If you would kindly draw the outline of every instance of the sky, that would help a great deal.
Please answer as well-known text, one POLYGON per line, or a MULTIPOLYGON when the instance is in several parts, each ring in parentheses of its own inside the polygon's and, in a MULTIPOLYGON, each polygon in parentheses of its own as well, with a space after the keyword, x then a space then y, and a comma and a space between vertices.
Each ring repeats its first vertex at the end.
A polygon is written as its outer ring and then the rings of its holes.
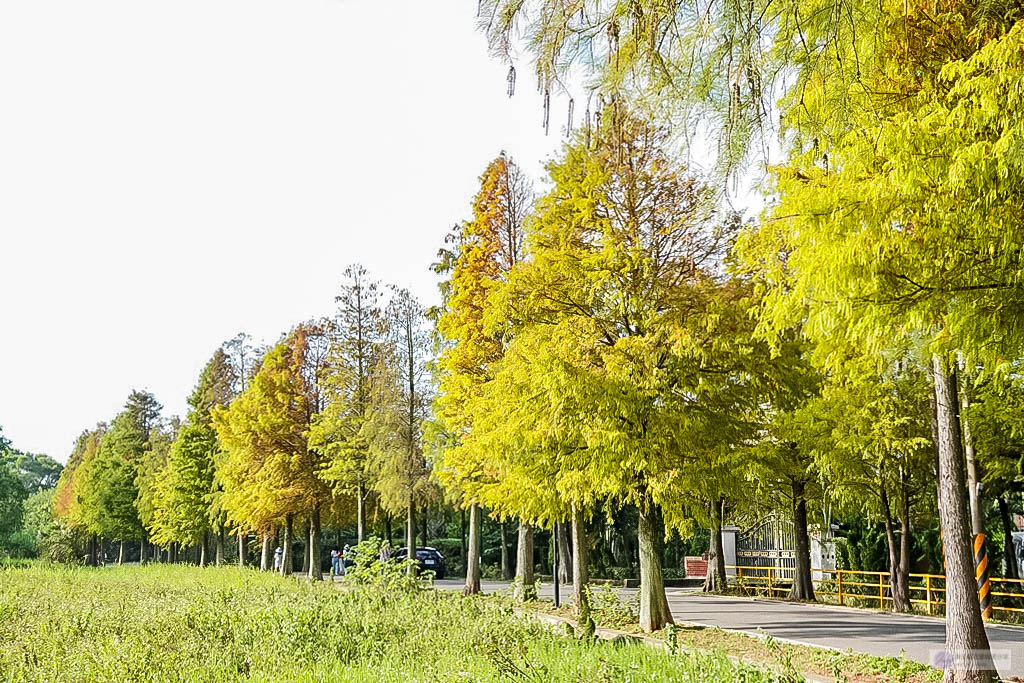
POLYGON ((0 4, 0 325, 0 427, 16 447, 65 461, 79 432, 116 415, 132 389, 151 390, 169 414, 185 414, 185 399, 215 347, 241 330, 269 342, 300 321, 332 313, 345 265, 359 261, 382 281, 409 288, 425 302, 437 300, 436 283, 429 266, 450 226, 467 217, 479 177, 490 160, 505 149, 535 178, 560 145, 568 98, 555 98, 550 136, 541 129, 542 105, 523 60, 515 98, 506 97, 506 65, 489 57, 483 37, 476 30, 474 0, 175 0, 169 3, 128 0, 36 0, 0 4))

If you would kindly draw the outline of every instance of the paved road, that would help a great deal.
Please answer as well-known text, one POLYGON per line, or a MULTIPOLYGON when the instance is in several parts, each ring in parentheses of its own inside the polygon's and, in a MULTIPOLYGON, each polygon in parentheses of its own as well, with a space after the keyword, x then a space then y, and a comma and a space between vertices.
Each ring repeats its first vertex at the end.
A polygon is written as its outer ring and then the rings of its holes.
MULTIPOLYGON (((671 610, 677 622, 685 622, 747 632, 756 634, 760 630, 781 639, 883 656, 899 656, 903 651, 908 658, 929 664, 934 651, 944 648, 945 628, 943 620, 922 616, 902 615, 834 606, 797 604, 785 602, 707 595, 693 590, 669 588, 667 594, 671 610)), ((1008 653, 1009 661, 999 670, 1003 676, 1024 676, 1024 627, 987 626, 991 646, 998 657, 1001 651, 1008 653)), ((509 584, 501 582, 482 582, 484 592, 509 591, 509 584)), ((461 588, 462 580, 450 579, 436 582, 437 588, 453 590, 461 588)), ((541 597, 552 598, 552 585, 544 584, 541 597)), ((636 589, 617 589, 625 599, 634 593, 636 589)))

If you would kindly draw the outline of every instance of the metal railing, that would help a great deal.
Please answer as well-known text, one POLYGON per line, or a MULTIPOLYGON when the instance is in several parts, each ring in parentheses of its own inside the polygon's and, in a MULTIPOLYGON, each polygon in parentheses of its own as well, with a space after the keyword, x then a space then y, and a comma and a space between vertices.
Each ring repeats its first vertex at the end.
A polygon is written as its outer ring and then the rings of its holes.
MULTIPOLYGON (((879 609, 887 609, 887 604, 893 602, 890 590, 888 572, 827 569, 812 568, 812 575, 823 577, 814 581, 816 595, 835 598, 839 605, 853 604, 861 601, 876 602, 879 609)), ((790 590, 793 567, 775 567, 727 565, 727 569, 735 569, 736 575, 726 577, 731 584, 745 589, 751 588, 773 598, 790 590)), ((913 606, 923 606, 923 611, 929 615, 944 611, 945 575, 910 573, 908 591, 913 606)), ((1020 619, 1024 614, 1024 579, 991 578, 994 613, 1003 612, 1020 619), (1015 598, 1020 606, 999 605, 1015 598), (1018 592, 1007 592, 1015 588, 1018 592)))

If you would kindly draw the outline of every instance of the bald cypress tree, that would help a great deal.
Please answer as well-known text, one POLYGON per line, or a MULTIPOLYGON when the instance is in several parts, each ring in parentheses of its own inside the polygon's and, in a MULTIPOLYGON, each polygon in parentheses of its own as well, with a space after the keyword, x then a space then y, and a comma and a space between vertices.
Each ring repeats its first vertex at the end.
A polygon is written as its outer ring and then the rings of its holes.
POLYGON ((322 475, 340 491, 355 493, 356 503, 357 541, 364 540, 366 533, 366 501, 375 477, 369 465, 370 445, 365 431, 373 390, 374 373, 382 351, 384 324, 379 283, 372 279, 364 267, 356 263, 345 270, 341 293, 335 298, 339 308, 332 327, 330 348, 331 366, 322 383, 324 405, 315 418, 310 437, 311 444, 327 458, 328 464, 322 475))
POLYGON ((220 532, 220 512, 216 504, 218 497, 215 485, 215 468, 222 451, 213 423, 212 410, 230 403, 236 378, 228 357, 222 349, 218 349, 204 368, 193 392, 188 399, 189 412, 169 450, 165 465, 159 473, 155 488, 151 529, 155 542, 164 545, 174 542, 189 545, 199 545, 210 531, 220 532))
MULTIPOLYGON (((491 299, 522 257, 524 246, 523 224, 533 199, 531 185, 520 168, 503 153, 489 164, 480 180, 480 189, 473 202, 473 219, 462 226, 455 241, 449 280, 444 285, 445 300, 436 328, 444 341, 437 367, 439 390, 433 409, 444 440, 439 438, 437 470, 451 493, 462 505, 470 508, 470 527, 465 594, 475 593, 480 591, 480 510, 475 485, 461 486, 462 479, 479 477, 482 453, 458 447, 464 435, 474 428, 471 402, 491 376, 494 364, 501 359, 507 339, 506 331, 494 328, 486 319, 496 309, 491 299)), ((507 561, 507 549, 502 541, 503 569, 507 561)), ((532 563, 532 552, 522 555, 532 563)))
POLYGON ((406 518, 406 546, 409 550, 409 557, 415 557, 418 509, 437 496, 437 491, 430 479, 430 469, 423 450, 423 426, 429 410, 431 394, 427 364, 430 350, 430 341, 424 309, 408 290, 396 290, 386 310, 386 329, 385 342, 376 367, 371 399, 365 431, 370 448, 371 465, 376 473, 374 486, 385 509, 394 514, 404 514, 406 518))
MULTIPOLYGON (((280 524, 286 528, 283 573, 291 573, 292 534, 296 521, 308 520, 311 544, 315 549, 319 542, 319 517, 321 510, 331 499, 330 489, 320 476, 326 462, 323 455, 309 445, 310 428, 323 400, 319 384, 326 371, 327 356, 324 331, 320 325, 304 324, 294 329, 285 339, 268 352, 248 387, 230 405, 213 409, 213 424, 219 439, 226 452, 218 468, 218 477, 224 488, 220 502, 231 524, 266 532, 280 524)), ((315 554, 309 568, 312 580, 322 578, 319 556, 315 554)))
POLYGON ((100 442, 97 454, 83 469, 81 478, 76 484, 76 497, 85 525, 89 531, 100 536, 120 541, 119 563, 124 561, 124 541, 145 539, 145 532, 135 504, 139 494, 137 478, 140 464, 149 446, 150 436, 159 418, 161 407, 151 393, 134 391, 127 400, 123 411, 116 416, 100 442))

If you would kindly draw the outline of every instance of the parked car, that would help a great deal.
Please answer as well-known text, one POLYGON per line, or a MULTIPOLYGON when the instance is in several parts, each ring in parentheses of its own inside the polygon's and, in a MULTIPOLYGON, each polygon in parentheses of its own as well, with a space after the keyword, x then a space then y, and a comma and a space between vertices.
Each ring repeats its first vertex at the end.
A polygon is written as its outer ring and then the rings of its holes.
MULTIPOLYGON (((439 580, 445 578, 445 563, 443 555, 435 548, 431 547, 418 547, 416 550, 416 556, 420 571, 430 571, 434 572, 434 577, 439 580)), ((407 556, 407 547, 401 547, 395 552, 394 559, 399 560, 404 560, 407 556)))

